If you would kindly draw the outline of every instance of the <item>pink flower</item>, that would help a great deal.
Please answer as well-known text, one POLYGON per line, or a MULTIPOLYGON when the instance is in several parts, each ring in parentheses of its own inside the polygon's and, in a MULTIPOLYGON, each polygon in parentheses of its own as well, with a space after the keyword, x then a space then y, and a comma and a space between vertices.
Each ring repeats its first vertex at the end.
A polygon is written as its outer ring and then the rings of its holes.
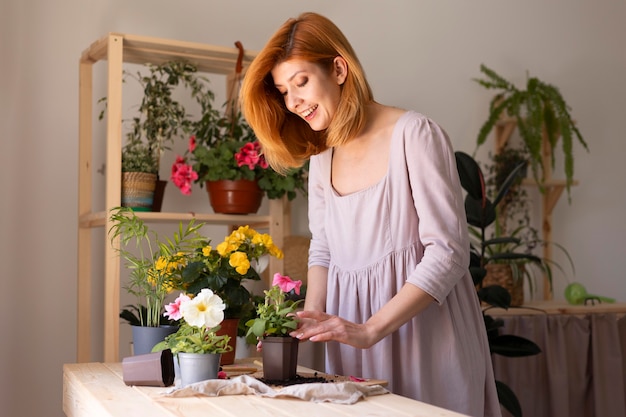
POLYGON ((227 373, 224 371, 219 371, 217 375, 218 379, 228 379, 227 373))
POLYGON ((180 189, 182 194, 187 195, 191 195, 191 190, 192 182, 198 179, 198 175, 193 169, 191 165, 186 164, 186 159, 178 155, 175 162, 172 166, 171 175, 171 179, 174 184, 180 189))
POLYGON ((247 143, 241 147, 239 152, 235 154, 235 158, 239 167, 247 165, 250 170, 254 170, 256 166, 259 166, 265 170, 268 166, 267 162, 264 156, 260 153, 261 151, 260 143, 257 141, 251 143, 247 143))
POLYGON ((188 147, 189 152, 191 152, 191 153, 195 150, 196 146, 196 139, 195 135, 190 137, 188 147))
POLYGON ((300 289, 302 284, 302 280, 293 281, 290 277, 281 275, 280 273, 276 273, 273 278, 272 286, 277 286, 285 293, 287 293, 294 289, 297 295, 300 295, 300 289))
POLYGON ((175 301, 165 306, 165 311, 164 316, 172 320, 179 320, 182 318, 182 314, 180 310, 180 307, 183 302, 190 300, 190 297, 183 293, 181 293, 175 300, 175 301))

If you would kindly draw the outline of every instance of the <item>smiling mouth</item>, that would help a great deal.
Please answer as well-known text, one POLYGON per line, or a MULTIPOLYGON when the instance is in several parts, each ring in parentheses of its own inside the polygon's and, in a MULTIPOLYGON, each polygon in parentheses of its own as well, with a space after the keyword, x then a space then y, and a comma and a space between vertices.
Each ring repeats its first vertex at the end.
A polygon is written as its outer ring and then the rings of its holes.
POLYGON ((310 118, 310 117, 315 111, 318 107, 316 104, 315 106, 311 107, 305 111, 303 112, 301 112, 301 116, 306 119, 310 118))

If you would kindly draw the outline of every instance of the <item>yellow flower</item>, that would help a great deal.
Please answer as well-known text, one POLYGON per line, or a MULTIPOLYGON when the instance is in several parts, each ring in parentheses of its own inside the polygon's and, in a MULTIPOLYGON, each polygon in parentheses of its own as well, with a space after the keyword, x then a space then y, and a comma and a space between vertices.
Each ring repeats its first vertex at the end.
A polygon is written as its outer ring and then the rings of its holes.
POLYGON ((165 269, 168 265, 168 261, 165 257, 161 256, 162 257, 159 257, 155 264, 155 268, 157 271, 161 271, 165 269))
POLYGON ((217 246, 216 249, 220 256, 225 256, 230 253, 236 250, 237 246, 232 244, 228 241, 224 241, 217 246))
POLYGON ((244 252, 235 252, 230 255, 229 262, 230 265, 235 268, 235 269, 239 274, 244 275, 246 274, 250 267, 250 263, 247 256, 244 252))
POLYGON ((205 246, 202 250, 203 255, 207 257, 210 256, 212 249, 213 248, 209 245, 207 246, 205 246))
POLYGON ((278 259, 283 259, 284 255, 284 253, 277 247, 273 245, 268 248, 268 251, 270 255, 275 257, 278 259))

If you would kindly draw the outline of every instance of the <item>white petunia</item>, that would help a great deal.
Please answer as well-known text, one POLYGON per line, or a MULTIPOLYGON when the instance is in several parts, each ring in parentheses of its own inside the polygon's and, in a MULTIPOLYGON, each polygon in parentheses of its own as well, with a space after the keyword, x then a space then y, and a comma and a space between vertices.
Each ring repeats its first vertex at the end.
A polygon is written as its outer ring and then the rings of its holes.
POLYGON ((180 310, 185 321, 189 324, 196 327, 206 326, 206 328, 213 328, 222 322, 224 318, 224 313, 225 305, 223 301, 219 296, 215 294, 209 289, 203 289, 197 296, 181 305, 180 310))

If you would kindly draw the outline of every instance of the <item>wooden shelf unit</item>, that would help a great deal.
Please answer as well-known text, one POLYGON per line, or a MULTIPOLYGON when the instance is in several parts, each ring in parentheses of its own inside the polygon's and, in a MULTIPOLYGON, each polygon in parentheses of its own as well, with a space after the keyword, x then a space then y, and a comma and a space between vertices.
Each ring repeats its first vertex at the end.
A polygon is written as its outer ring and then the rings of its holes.
MULTIPOLYGON (((144 64, 148 63, 159 64, 176 59, 185 59, 195 64, 200 72, 227 75, 227 83, 232 80, 240 49, 116 33, 110 33, 91 44, 81 55, 79 65, 79 174, 78 231, 77 324, 77 362, 91 362, 91 298, 92 284, 91 267, 92 263, 91 228, 103 227, 106 232, 111 226, 107 213, 110 209, 120 205, 122 130, 122 80, 124 63, 144 64), (105 211, 94 211, 92 200, 93 105, 93 65, 102 60, 107 60, 107 90, 105 211)), ((282 247, 285 234, 289 232, 290 220, 289 204, 286 199, 269 200, 269 215, 222 215, 218 214, 145 212, 136 214, 147 222, 160 223, 176 223, 194 218, 207 224, 220 225, 234 225, 247 224, 259 228, 267 228, 276 244, 282 247)), ((119 362, 120 258, 107 236, 104 248, 104 362, 119 362)), ((283 261, 272 257, 270 261, 270 270, 282 271, 283 261)), ((245 50, 242 60, 243 68, 247 67, 254 57, 254 53, 245 50)))
MULTIPOLYGON (((543 181, 542 184, 543 192, 541 193, 542 199, 542 239, 547 242, 552 242, 552 213, 563 192, 567 187, 566 180, 552 179, 551 151, 548 138, 544 131, 542 146, 543 181)), ((498 154, 504 150, 517 125, 517 121, 511 117, 498 122, 494 128, 495 136, 495 153, 498 154)), ((548 278, 544 276, 543 290, 544 300, 552 300, 553 296, 548 278)), ((543 257, 548 260, 552 260, 552 245, 546 244, 543 250, 543 257)), ((540 187, 534 179, 525 179, 522 184, 528 186, 540 187)), ((579 181, 573 180, 571 184, 573 186, 577 185, 579 181)))

